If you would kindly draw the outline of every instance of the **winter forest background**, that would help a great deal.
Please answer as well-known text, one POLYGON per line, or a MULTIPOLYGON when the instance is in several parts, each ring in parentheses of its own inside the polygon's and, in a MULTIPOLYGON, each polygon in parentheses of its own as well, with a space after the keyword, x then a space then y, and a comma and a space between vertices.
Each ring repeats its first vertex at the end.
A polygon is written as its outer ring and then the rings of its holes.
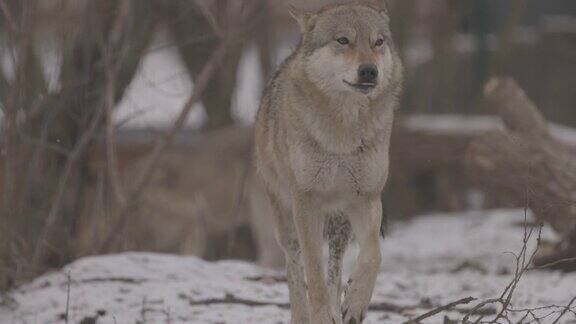
MULTIPOLYGON (((263 88, 282 60, 295 48, 299 38, 297 26, 288 15, 288 4, 311 10, 333 1, 227 0, 0 0, 0 323, 211 323, 287 322, 286 293, 281 270, 282 256, 271 240, 272 227, 254 212, 251 128, 263 88), (133 291, 121 302, 104 296, 113 289, 133 291), (185 284, 198 286, 196 296, 189 292, 174 295, 173 289, 185 284), (97 280, 116 273, 115 279, 99 285, 97 280), (149 280, 169 286, 163 290, 145 283, 149 280)), ((376 305, 366 321, 400 323, 472 294, 478 306, 458 304, 413 323, 449 323, 466 316, 491 323, 576 323, 576 273, 576 201, 576 3, 572 0, 388 0, 395 42, 406 67, 406 84, 393 135, 391 177, 383 197, 385 211, 383 281, 377 288, 376 305)))

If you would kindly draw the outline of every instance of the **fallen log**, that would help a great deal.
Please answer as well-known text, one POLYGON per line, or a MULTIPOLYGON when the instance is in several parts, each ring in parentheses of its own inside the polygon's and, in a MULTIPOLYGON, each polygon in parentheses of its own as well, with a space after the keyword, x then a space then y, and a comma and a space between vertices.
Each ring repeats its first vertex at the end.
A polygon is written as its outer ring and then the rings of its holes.
MULTIPOLYGON (((391 147, 391 178, 385 198, 388 213, 403 218, 427 212, 431 210, 453 212, 479 208, 487 208, 520 207, 524 205, 524 199, 520 202, 509 199, 502 193, 497 190, 482 193, 483 201, 475 201, 474 195, 478 192, 476 184, 468 179, 467 172, 465 167, 466 153, 472 141, 487 133, 501 132, 506 129, 502 119, 494 115, 475 116, 451 114, 432 115, 420 114, 401 115, 395 124, 391 147)), ((576 154, 576 130, 556 124, 549 124, 549 131, 554 140, 562 143, 576 154)))
MULTIPOLYGON (((485 88, 486 105, 501 118, 505 126, 505 131, 493 131, 479 137, 472 141, 466 155, 466 166, 469 178, 487 192, 494 191, 528 207, 534 212, 537 221, 547 223, 565 238, 565 242, 576 242, 576 154, 574 148, 552 136, 548 123, 519 86, 512 79, 492 79, 485 88)), ((569 248, 576 251, 576 245, 569 248)))

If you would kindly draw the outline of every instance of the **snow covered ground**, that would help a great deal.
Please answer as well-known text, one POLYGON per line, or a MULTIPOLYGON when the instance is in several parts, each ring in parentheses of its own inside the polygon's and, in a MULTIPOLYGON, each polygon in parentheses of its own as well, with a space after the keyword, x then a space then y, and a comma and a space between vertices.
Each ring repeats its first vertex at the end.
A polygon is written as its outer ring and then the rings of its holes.
MULTIPOLYGON (((129 253, 128 254, 92 257, 77 261, 58 272, 45 275, 11 293, 12 302, 0 307, 0 323, 64 323, 67 314, 70 323, 122 323, 287 323, 289 319, 287 288, 282 274, 246 263, 236 261, 206 262, 193 257, 129 253)), ((494 211, 452 215, 432 215, 397 225, 383 243, 384 259, 373 300, 374 307, 380 310, 368 313, 366 323, 401 323, 440 305, 468 296, 484 299, 497 297, 511 280, 515 259, 505 252, 517 252, 521 249, 524 232, 522 227, 523 215, 522 211, 494 211)), ((515 308, 534 307, 548 305, 566 305, 576 293, 576 275, 533 270, 527 273, 519 285, 513 304, 515 308)), ((475 302, 450 313, 433 317, 423 323, 442 323, 445 315, 452 319, 462 319, 462 313, 474 306, 475 302)), ((558 323, 576 323, 575 313, 569 313, 558 323)), ((346 260, 346 269, 350 268, 354 255, 354 247, 346 260)), ((554 240, 554 234, 545 228, 543 239, 554 240)), ((557 309, 542 310, 539 314, 546 314, 557 309)), ((541 322, 552 323, 555 315, 541 322)))

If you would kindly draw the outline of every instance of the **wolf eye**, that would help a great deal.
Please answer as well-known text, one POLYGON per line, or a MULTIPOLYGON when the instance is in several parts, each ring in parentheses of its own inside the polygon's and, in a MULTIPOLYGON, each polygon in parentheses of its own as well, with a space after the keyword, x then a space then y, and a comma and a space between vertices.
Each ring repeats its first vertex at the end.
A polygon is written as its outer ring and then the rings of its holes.
POLYGON ((375 43, 376 48, 377 47, 381 47, 384 43, 384 39, 383 38, 379 38, 375 43))
POLYGON ((337 42, 342 45, 346 45, 350 43, 349 39, 345 37, 341 37, 337 39, 337 42))

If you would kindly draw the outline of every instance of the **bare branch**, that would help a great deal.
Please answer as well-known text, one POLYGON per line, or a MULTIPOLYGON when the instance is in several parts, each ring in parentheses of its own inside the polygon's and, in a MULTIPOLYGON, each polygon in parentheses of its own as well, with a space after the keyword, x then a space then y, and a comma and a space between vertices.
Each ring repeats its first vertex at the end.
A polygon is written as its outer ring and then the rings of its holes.
POLYGON ((6 1, 7 0, 0 0, 0 11, 3 13, 7 23, 8 29, 9 27, 9 32, 14 33, 18 30, 18 27, 16 23, 16 20, 13 15, 6 1))
MULTIPOLYGON (((144 163, 140 172, 137 176, 126 199, 126 203, 120 206, 115 218, 116 220, 99 247, 97 247, 97 252, 102 253, 108 250, 114 243, 118 235, 124 228, 128 220, 128 215, 141 196, 151 179, 150 175, 156 170, 160 158, 170 144, 172 143, 175 136, 183 127, 195 103, 199 101, 219 66, 226 56, 228 52, 238 41, 242 41, 253 26, 253 21, 257 21, 254 17, 257 11, 253 10, 246 20, 251 22, 250 24, 246 23, 240 24, 236 30, 225 38, 214 52, 211 58, 205 65, 196 79, 195 85, 192 94, 180 110, 180 114, 173 123, 169 130, 157 139, 152 151, 144 163)), ((256 9, 256 4, 251 9, 256 9)))
POLYGON ((116 224, 111 227, 111 231, 105 237, 101 245, 98 249, 99 252, 103 252, 109 249, 114 242, 116 237, 127 221, 127 214, 139 198, 150 180, 150 174, 155 171, 157 164, 168 145, 172 142, 174 137, 182 128, 195 103, 200 99, 202 94, 206 88, 210 79, 216 70, 219 64, 226 54, 230 41, 221 44, 203 70, 197 80, 192 94, 182 108, 180 113, 170 129, 157 140, 151 153, 145 162, 142 170, 139 174, 135 181, 131 191, 127 197, 126 203, 122 204, 118 213, 116 224))
MULTIPOLYGON (((528 229, 527 210, 525 208, 524 233, 523 244, 519 254, 510 253, 515 256, 516 266, 516 270, 512 279, 498 298, 490 299, 481 302, 466 314, 462 320, 462 324, 468 324, 471 316, 475 315, 479 310, 490 304, 500 304, 500 310, 492 320, 488 321, 482 321, 483 317, 477 319, 474 323, 501 323, 501 320, 508 323, 512 323, 509 317, 509 313, 524 313, 523 318, 517 323, 525 323, 524 320, 531 316, 533 320, 527 323, 537 322, 540 323, 540 320, 559 313, 561 311, 554 310, 543 316, 538 317, 535 311, 549 309, 562 308, 564 314, 571 311, 571 306, 574 302, 574 298, 566 307, 562 307, 555 305, 550 305, 536 308, 518 309, 511 308, 512 299, 518 284, 524 275, 530 268, 539 249, 543 224, 538 227, 538 235, 536 239, 536 248, 530 253, 528 253, 528 244, 532 238, 535 232, 534 228, 528 229)), ((561 313, 560 317, 564 316, 561 313)))
MULTIPOLYGON (((105 126, 106 166, 109 182, 116 201, 121 204, 125 204, 125 197, 118 172, 116 150, 115 128, 113 124, 113 113, 116 102, 116 76, 120 69, 122 58, 122 54, 117 62, 113 62, 113 51, 120 43, 125 31, 130 13, 130 8, 131 1, 125 1, 120 4, 119 12, 113 24, 109 35, 107 44, 103 45, 105 89, 104 95, 105 117, 105 126)), ((123 47, 123 54, 125 54, 127 47, 123 47)))
POLYGON ((6 115, 7 111, 7 98, 10 86, 8 80, 0 68, 0 108, 6 115))
POLYGON ((117 202, 124 204, 125 202, 125 198, 119 176, 118 171, 116 151, 116 144, 115 129, 113 123, 113 112, 115 104, 115 79, 113 73, 113 67, 107 54, 105 54, 106 83, 105 100, 105 108, 106 113, 105 118, 105 128, 106 134, 105 138, 106 154, 106 168, 108 172, 108 178, 114 195, 117 202))
POLYGON ((576 262, 576 257, 572 257, 574 258, 568 258, 557 260, 553 262, 548 263, 541 265, 532 267, 528 270, 539 270, 548 268, 562 264, 567 263, 571 263, 576 262))
POLYGON ((436 308, 426 313, 421 315, 414 319, 405 322, 402 324, 413 324, 418 323, 427 318, 432 317, 440 313, 454 309, 456 306, 468 304, 473 301, 477 299, 472 297, 467 297, 456 301, 436 308))
POLYGON ((570 311, 571 307, 576 301, 576 295, 568 304, 560 314, 555 320, 552 324, 556 324, 559 323, 560 319, 564 317, 565 314, 569 311, 570 311))
POLYGON ((89 144, 96 134, 101 123, 104 112, 104 109, 98 109, 94 115, 88 128, 79 140, 70 154, 58 182, 56 195, 52 201, 52 204, 44 225, 36 243, 33 254, 32 261, 32 265, 37 265, 41 257, 44 250, 43 248, 46 242, 48 236, 53 230, 58 221, 68 183, 72 175, 73 169, 88 147, 89 144))
POLYGON ((469 323, 469 318, 473 315, 475 314, 481 309, 488 305, 498 303, 500 302, 500 299, 489 299, 483 301, 470 310, 465 316, 462 321, 463 324, 465 324, 469 323))
POLYGON ((70 298, 71 278, 71 273, 69 270, 66 274, 67 281, 66 296, 66 300, 65 317, 65 324, 67 324, 69 323, 70 313, 70 298))
MULTIPOLYGON (((225 36, 224 28, 216 17, 215 13, 223 9, 221 8, 210 8, 206 2, 197 2, 197 5, 200 11, 205 17, 212 28, 216 37, 220 37, 220 38, 225 36)), ((219 4, 216 0, 216 6, 219 4)))

